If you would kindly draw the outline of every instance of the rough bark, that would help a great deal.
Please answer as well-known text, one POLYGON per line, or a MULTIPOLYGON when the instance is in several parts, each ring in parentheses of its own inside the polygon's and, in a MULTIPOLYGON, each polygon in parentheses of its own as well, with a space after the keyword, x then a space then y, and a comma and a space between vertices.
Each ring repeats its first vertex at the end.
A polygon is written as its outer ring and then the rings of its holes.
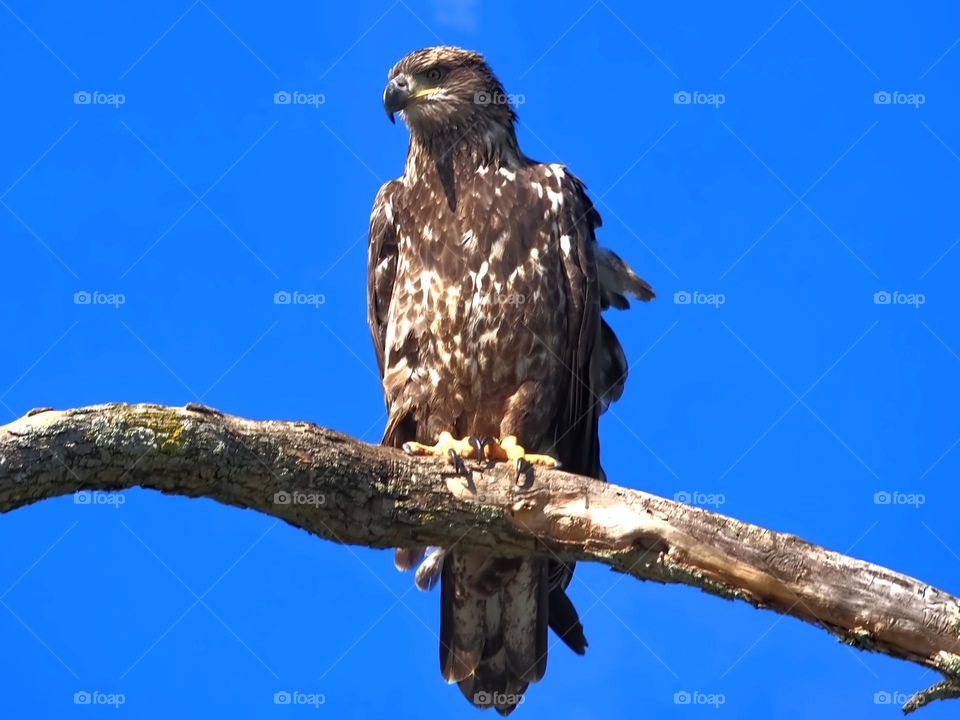
POLYGON ((41 500, 80 491, 114 491, 137 486, 190 497, 208 497, 228 505, 259 510, 331 541, 381 548, 414 545, 446 545, 493 550, 500 554, 542 553, 568 560, 600 562, 642 580, 690 585, 727 599, 737 599, 818 625, 850 645, 918 663, 943 675, 944 681, 914 696, 904 709, 909 712, 933 700, 960 696, 960 599, 908 576, 819 547, 800 539, 649 494, 554 470, 537 469, 536 478, 517 485, 512 468, 502 465, 474 469, 469 480, 454 474, 443 460, 408 457, 398 451, 365 444, 338 433, 303 422, 254 421, 226 415, 205 407, 110 404, 64 411, 40 409, 0 429, 0 513, 41 500))

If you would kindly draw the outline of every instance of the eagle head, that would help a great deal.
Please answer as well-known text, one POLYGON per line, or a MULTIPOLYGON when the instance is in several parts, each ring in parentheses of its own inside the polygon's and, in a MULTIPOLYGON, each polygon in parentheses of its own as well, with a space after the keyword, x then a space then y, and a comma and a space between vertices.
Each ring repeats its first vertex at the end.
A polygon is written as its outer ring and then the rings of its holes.
POLYGON ((477 126, 493 129, 492 125, 512 128, 515 117, 502 86, 480 53, 450 46, 439 46, 414 51, 403 58, 390 70, 383 96, 384 108, 392 123, 398 111, 411 131, 421 136, 446 133, 452 130, 462 134, 477 126))

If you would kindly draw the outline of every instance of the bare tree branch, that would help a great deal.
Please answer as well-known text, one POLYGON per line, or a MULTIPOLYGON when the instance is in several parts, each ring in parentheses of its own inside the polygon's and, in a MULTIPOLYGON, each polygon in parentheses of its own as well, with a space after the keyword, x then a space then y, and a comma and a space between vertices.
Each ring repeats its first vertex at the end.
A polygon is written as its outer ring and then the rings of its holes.
POLYGON ((553 470, 538 470, 532 481, 518 487, 510 466, 477 467, 468 482, 439 460, 407 457, 398 451, 372 446, 304 422, 250 421, 196 405, 177 407, 113 404, 62 411, 40 409, 0 429, 0 513, 44 499, 85 490, 113 491, 138 486, 176 495, 203 497, 273 515, 325 539, 376 548, 451 544, 505 554, 541 553, 567 560, 600 562, 642 580, 687 584, 727 599, 737 599, 818 625, 849 645, 914 662, 941 673, 946 680, 914 696, 903 709, 910 712, 936 699, 960 696, 960 600, 913 578, 815 546, 801 539, 637 491, 553 470))

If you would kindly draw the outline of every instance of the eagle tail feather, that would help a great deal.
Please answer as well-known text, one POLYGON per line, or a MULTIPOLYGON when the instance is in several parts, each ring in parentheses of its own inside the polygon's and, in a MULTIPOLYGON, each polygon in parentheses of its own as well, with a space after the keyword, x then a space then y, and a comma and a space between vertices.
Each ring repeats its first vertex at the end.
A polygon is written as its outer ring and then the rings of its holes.
POLYGON ((441 574, 440 661, 442 675, 448 683, 459 682, 471 676, 480 663, 484 645, 485 611, 485 599, 467 584, 485 558, 481 556, 453 552, 445 557, 441 574))
POLYGON ((531 558, 524 560, 513 579, 504 585, 500 593, 502 604, 500 623, 500 630, 509 668, 518 679, 527 682, 538 682, 546 672, 547 656, 547 630, 549 622, 549 585, 547 579, 547 563, 544 559, 531 558))
POLYGON ((545 673, 551 596, 546 561, 540 558, 495 558, 455 552, 447 555, 441 582, 441 670, 448 682, 456 681, 463 695, 478 708, 494 707, 500 715, 508 715, 519 704, 528 685, 541 679, 545 673), (465 657, 476 663, 469 673, 463 674, 469 663, 461 661, 465 657), (482 608, 481 617, 477 616, 478 604, 482 608))

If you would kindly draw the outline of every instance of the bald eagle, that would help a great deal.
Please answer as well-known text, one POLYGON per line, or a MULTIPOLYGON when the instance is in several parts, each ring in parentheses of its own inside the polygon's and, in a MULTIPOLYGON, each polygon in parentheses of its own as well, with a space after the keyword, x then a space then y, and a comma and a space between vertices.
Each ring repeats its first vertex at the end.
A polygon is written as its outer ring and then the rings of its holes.
MULTIPOLYGON (((535 162, 520 152, 515 131, 516 116, 503 87, 479 53, 452 47, 433 47, 410 53, 390 69, 382 103, 391 120, 397 112, 409 129, 409 144, 403 176, 382 185, 370 218, 368 265, 368 318, 388 412, 382 443, 412 452, 448 455, 462 470, 462 458, 516 461, 519 473, 529 464, 558 464, 572 472, 602 479, 597 418, 622 392, 628 368, 622 348, 600 312, 628 307, 627 296, 650 301, 655 293, 616 254, 597 245, 594 232, 601 222, 581 182, 562 165, 535 162)), ((469 702, 507 714, 516 708, 529 684, 541 680, 546 668, 549 626, 574 653, 584 654, 587 642, 577 613, 566 592, 574 567, 547 557, 499 558, 451 547, 444 549, 398 548, 395 563, 403 571, 420 564, 415 580, 420 588, 441 584, 440 663, 444 680, 457 683, 469 702)))

